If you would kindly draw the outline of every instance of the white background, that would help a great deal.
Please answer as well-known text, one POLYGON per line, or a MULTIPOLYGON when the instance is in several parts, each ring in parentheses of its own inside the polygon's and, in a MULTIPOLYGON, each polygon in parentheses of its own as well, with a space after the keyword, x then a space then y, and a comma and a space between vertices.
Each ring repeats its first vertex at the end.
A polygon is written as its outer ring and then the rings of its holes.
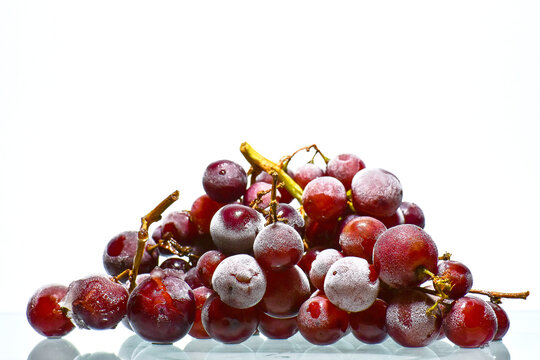
POLYGON ((4 1, 0 2, 0 223, 2 291, 0 311, 24 312, 28 298, 40 286, 54 282, 65 283, 91 273, 103 272, 100 256, 107 241, 121 231, 139 228, 140 218, 173 190, 180 189, 181 199, 171 210, 189 209, 193 200, 202 194, 201 175, 208 163, 224 157, 247 165, 238 149, 243 140, 274 161, 304 145, 316 143, 328 157, 353 151, 371 167, 382 167, 398 175, 404 187, 404 200, 417 202, 426 214, 428 231, 442 252, 449 251, 472 269, 476 288, 512 291, 532 290, 529 301, 505 301, 508 309, 540 309, 538 278, 540 173, 538 137, 540 133, 540 4, 535 1, 402 1, 390 2, 196 1, 4 1))

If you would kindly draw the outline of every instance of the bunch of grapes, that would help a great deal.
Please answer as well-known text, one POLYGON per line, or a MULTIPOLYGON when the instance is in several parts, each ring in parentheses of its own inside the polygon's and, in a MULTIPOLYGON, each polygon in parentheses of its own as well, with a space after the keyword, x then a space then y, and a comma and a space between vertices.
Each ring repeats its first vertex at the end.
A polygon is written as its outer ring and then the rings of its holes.
POLYGON ((145 340, 154 343, 173 343, 187 335, 199 339, 211 338, 226 344, 241 343, 258 332, 272 339, 286 339, 298 332, 309 342, 319 345, 332 344, 350 332, 362 343, 377 344, 390 337, 402 346, 420 347, 445 337, 460 347, 480 347, 503 337, 509 328, 509 318, 499 304, 502 297, 527 298, 528 292, 511 294, 472 289, 473 277, 469 268, 446 253, 440 256, 436 244, 424 229, 425 217, 419 206, 402 200, 402 187, 397 177, 389 171, 369 167, 355 154, 341 154, 329 160, 315 145, 298 150, 313 150, 325 161, 326 169, 311 161, 291 172, 288 165, 298 151, 276 163, 264 158, 245 142, 240 149, 252 167, 247 172, 240 164, 227 160, 214 161, 206 169, 201 180, 205 193, 194 201, 189 211, 164 213, 179 196, 174 192, 143 218, 140 231, 125 231, 113 237, 106 246, 102 257, 106 274, 79 279, 66 286, 52 285, 41 288, 30 299, 27 309, 28 321, 37 332, 48 337, 62 337, 77 327, 85 329, 113 329, 121 322, 145 340), (490 301, 484 301, 470 293, 487 295, 490 301), (158 224, 150 235, 149 228, 154 223, 158 224), (290 204, 298 201, 299 209, 290 204))

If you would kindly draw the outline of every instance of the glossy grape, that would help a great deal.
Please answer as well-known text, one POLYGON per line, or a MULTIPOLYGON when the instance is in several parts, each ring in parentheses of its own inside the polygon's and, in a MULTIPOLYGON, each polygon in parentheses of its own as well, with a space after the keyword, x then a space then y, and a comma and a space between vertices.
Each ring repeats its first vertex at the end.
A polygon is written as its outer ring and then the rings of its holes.
MULTIPOLYGON (((103 261, 104 267, 107 273, 112 276, 115 276, 128 269, 132 269, 134 256, 135 256, 138 244, 138 232, 134 231, 127 231, 119 234, 112 238, 108 243, 103 253, 103 261)), ((159 253, 156 249, 148 252, 148 247, 156 244, 152 239, 148 239, 144 250, 139 269, 139 273, 149 273, 152 269, 158 265, 159 253)))
MULTIPOLYGON (((261 197, 261 202, 256 207, 260 209, 265 209, 270 205, 271 199, 271 193, 272 185, 265 182, 255 182, 245 192, 243 200, 243 204, 247 206, 251 206, 252 202, 256 200, 260 192, 266 192, 266 194, 261 197)), ((279 190, 276 190, 276 201, 281 202, 281 194, 279 190)))
POLYGON ((212 277, 216 268, 226 257, 223 253, 217 250, 211 250, 206 252, 200 257, 196 267, 199 279, 203 283, 205 287, 212 288, 212 277))
POLYGON ((486 302, 491 306, 494 311, 497 318, 497 331, 493 339, 494 340, 501 340, 509 330, 510 322, 508 315, 504 309, 499 305, 490 301, 486 302))
POLYGON ((259 332, 268 338, 273 339, 287 339, 289 338, 298 332, 297 320, 296 317, 288 318, 275 318, 268 315, 263 312, 259 312, 259 321, 258 328, 259 332))
POLYGON ((363 311, 350 313, 349 314, 351 333, 359 340, 365 343, 372 344, 380 343, 386 339, 388 335, 386 327, 386 321, 387 303, 381 299, 376 299, 374 303, 368 308, 363 311))
POLYGON ((404 223, 416 225, 422 228, 426 227, 425 226, 425 217, 423 212, 421 208, 417 204, 409 202, 403 201, 400 206, 402 212, 404 217, 404 223))
POLYGON ((215 340, 223 343, 232 344, 240 343, 246 340, 254 334, 257 328, 258 322, 257 309, 254 307, 243 309, 239 309, 229 306, 222 301, 217 294, 212 294, 206 301, 202 309, 201 318, 204 328, 211 337, 215 340))
POLYGON ((190 214, 190 220, 194 223, 198 230, 199 234, 210 234, 210 224, 213 216, 224 204, 215 201, 211 199, 208 195, 204 194, 198 198, 194 201, 191 207, 190 214))
POLYGON ((386 226, 380 221, 372 217, 364 216, 351 218, 342 228, 339 237, 339 243, 345 256, 357 256, 365 259, 372 264, 373 248, 378 237, 387 230, 386 226))
POLYGON ((68 287, 61 285, 49 285, 39 289, 33 294, 28 303, 26 313, 28 321, 32 327, 40 334, 47 337, 61 337, 67 334, 73 330, 74 326, 70 319, 66 315, 63 311, 59 303, 67 293, 68 287))
POLYGON ((287 318, 296 316, 302 303, 308 299, 310 295, 310 286, 309 281, 306 275, 297 265, 284 271, 277 272, 269 271, 265 272, 267 282, 266 291, 262 299, 259 304, 259 308, 264 312, 270 316, 278 318, 287 318))
POLYGON ((192 245, 196 239, 198 234, 198 230, 195 224, 191 221, 189 212, 184 211, 177 211, 167 214, 162 221, 162 228, 161 230, 163 238, 171 238, 181 245, 192 245))
POLYGON ((302 237, 304 234, 305 221, 303 217, 292 205, 280 203, 277 207, 277 213, 278 219, 282 219, 286 224, 294 228, 299 234, 302 237))
POLYGON ((330 302, 324 295, 317 295, 310 298, 303 303, 297 316, 297 322, 299 330, 303 337, 308 341, 317 345, 327 345, 335 343, 345 335, 349 326, 349 320, 347 312, 341 310, 330 302))
POLYGON ((145 340, 156 343, 171 343, 180 339, 188 333, 192 326, 195 318, 196 308, 195 297, 192 290, 176 270, 157 268, 151 272, 150 276, 138 285, 130 295, 127 310, 128 319, 134 332, 145 340))
POLYGON ((201 286, 193 290, 193 292, 195 299, 196 310, 193 325, 188 334, 193 337, 199 339, 206 339, 210 338, 210 337, 204 328, 201 317, 203 307, 206 300, 215 292, 205 286, 201 286))
POLYGON ((162 262, 160 265, 160 268, 165 269, 173 269, 181 272, 185 274, 191 267, 191 265, 186 260, 176 257, 170 257, 162 262))
POLYGON ((497 317, 492 307, 482 300, 474 297, 466 296, 454 301, 451 309, 444 318, 443 325, 446 337, 455 344, 462 347, 480 347, 492 341, 497 331, 497 317))
POLYGON ((247 175, 244 169, 238 164, 229 160, 220 160, 210 163, 204 172, 202 181, 204 190, 210 198, 219 203, 228 203, 233 202, 241 197, 245 192, 247 184, 247 175))
POLYGON ((446 294, 452 299, 457 299, 466 295, 473 285, 473 279, 472 274, 468 267, 460 262, 452 260, 443 260, 438 263, 438 271, 437 275, 446 279, 450 280, 451 286, 451 290, 446 294))

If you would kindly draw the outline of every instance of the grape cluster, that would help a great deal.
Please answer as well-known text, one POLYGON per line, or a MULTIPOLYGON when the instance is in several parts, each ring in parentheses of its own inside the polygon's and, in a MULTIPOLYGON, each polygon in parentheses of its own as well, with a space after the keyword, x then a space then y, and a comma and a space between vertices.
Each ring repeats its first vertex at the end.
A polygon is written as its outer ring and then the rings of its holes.
POLYGON ((145 340, 155 343, 172 343, 187 335, 200 339, 212 338, 226 344, 244 342, 258 331, 271 339, 286 339, 298 332, 309 342, 319 345, 332 344, 350 332, 361 342, 372 344, 383 342, 388 336, 404 347, 421 347, 444 337, 461 347, 481 347, 504 336, 509 326, 508 316, 498 303, 501 297, 527 297, 520 295, 472 290, 473 279, 468 266, 439 253, 436 244, 426 231, 424 214, 418 205, 404 201, 401 183, 395 175, 384 169, 369 167, 355 154, 341 154, 329 160, 314 145, 303 150, 314 148, 326 164, 325 169, 312 162, 299 166, 294 172, 287 168, 293 155, 276 164, 263 157, 245 143, 240 148, 252 167, 248 172, 240 165, 228 160, 219 160, 208 165, 201 179, 205 193, 194 201, 189 211, 162 213, 176 198, 160 204, 144 221, 140 231, 124 231, 113 237, 105 246, 103 264, 107 275, 95 275, 73 281, 69 286, 52 285, 41 288, 30 299, 27 309, 28 321, 37 332, 48 337, 62 337, 75 327, 98 330, 114 328, 121 322, 145 340), (485 301, 469 293, 487 294, 491 301, 485 301), (159 221, 148 240, 148 225, 159 221), (290 204, 298 201, 298 209, 290 204))

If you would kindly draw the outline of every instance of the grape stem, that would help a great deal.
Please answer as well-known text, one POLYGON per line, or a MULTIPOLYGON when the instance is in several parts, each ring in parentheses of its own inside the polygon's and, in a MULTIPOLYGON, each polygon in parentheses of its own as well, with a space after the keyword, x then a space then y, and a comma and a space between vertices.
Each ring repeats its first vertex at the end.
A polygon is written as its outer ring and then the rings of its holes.
POLYGON ((133 267, 130 276, 130 285, 129 292, 131 293, 135 287, 136 281, 145 246, 148 239, 148 229, 152 223, 161 220, 163 212, 179 198, 179 192, 176 190, 161 202, 151 211, 146 215, 141 218, 141 226, 138 235, 138 240, 136 253, 134 258, 133 267))
POLYGON ((276 172, 278 177, 279 181, 283 182, 286 189, 289 193, 301 203, 302 199, 303 190, 281 167, 281 166, 269 160, 256 151, 247 143, 247 142, 241 143, 240 150, 241 152, 246 159, 253 167, 257 167, 262 169, 268 173, 276 172))
POLYGON ((529 291, 522 292, 516 293, 511 293, 492 291, 488 291, 475 289, 471 289, 468 293, 473 293, 488 296, 492 302, 496 303, 500 303, 501 302, 501 298, 505 298, 522 299, 526 300, 530 293, 529 291))

